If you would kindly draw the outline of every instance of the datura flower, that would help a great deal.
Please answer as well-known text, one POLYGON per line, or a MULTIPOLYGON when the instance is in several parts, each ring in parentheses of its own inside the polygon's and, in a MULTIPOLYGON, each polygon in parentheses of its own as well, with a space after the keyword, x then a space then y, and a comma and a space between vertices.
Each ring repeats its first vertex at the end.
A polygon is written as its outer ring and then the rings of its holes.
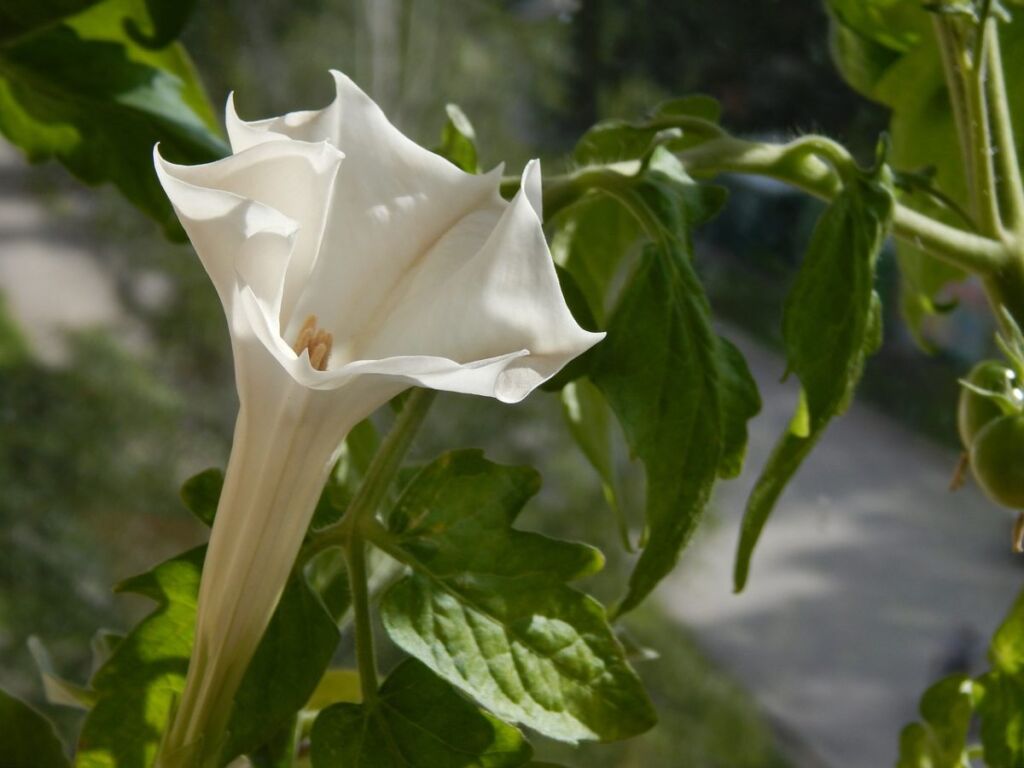
POLYGON ((278 602, 341 442, 353 425, 411 385, 517 402, 603 336, 580 329, 565 304, 542 229, 540 165, 536 160, 527 164, 518 193, 509 203, 499 196, 500 168, 483 175, 469 175, 405 137, 349 78, 334 71, 337 96, 327 108, 253 122, 239 119, 229 98, 225 117, 233 155, 210 164, 187 167, 170 163, 154 150, 157 174, 218 293, 229 324, 240 407, 222 493, 208 547, 199 597, 195 645, 185 687, 162 754, 186 752, 223 730, 238 685, 278 602))

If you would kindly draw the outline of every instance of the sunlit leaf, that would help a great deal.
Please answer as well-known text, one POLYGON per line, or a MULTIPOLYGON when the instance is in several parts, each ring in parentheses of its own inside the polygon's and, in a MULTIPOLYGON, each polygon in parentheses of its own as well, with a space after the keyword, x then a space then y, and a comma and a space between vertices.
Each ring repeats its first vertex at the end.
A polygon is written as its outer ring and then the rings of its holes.
POLYGON ((502 768, 518 768, 529 761, 532 750, 519 731, 476 707, 459 696, 454 689, 416 660, 406 660, 387 677, 375 699, 364 704, 336 704, 321 712, 312 728, 312 768, 502 768))
POLYGON ((564 583, 596 571, 603 563, 599 553, 583 545, 558 541, 510 528, 523 505, 540 487, 534 470, 490 464, 476 450, 448 454, 426 468, 412 481, 390 517, 389 551, 413 567, 413 573, 386 592, 381 610, 388 633, 402 648, 503 719, 521 723, 554 738, 565 740, 625 738, 651 727, 654 713, 638 679, 628 664, 599 603, 564 583))

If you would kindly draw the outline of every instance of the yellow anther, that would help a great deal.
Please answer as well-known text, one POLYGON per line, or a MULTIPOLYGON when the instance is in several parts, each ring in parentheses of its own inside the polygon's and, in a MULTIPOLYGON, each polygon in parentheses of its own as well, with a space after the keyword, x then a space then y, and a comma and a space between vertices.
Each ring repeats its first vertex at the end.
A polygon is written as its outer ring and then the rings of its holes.
POLYGON ((310 315, 305 319, 293 348, 297 355, 301 355, 304 350, 308 350, 310 363, 315 370, 326 370, 333 342, 333 338, 331 334, 317 327, 317 319, 315 315, 310 315))

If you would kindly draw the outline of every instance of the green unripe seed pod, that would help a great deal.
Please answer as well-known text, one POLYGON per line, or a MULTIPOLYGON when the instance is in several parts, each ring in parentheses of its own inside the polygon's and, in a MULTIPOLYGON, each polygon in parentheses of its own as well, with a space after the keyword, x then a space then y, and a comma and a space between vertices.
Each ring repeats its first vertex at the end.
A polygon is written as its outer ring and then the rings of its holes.
MULTIPOLYGON (((960 439, 965 449, 970 449, 976 435, 992 421, 1005 415, 998 403, 962 386, 959 398, 957 416, 957 423, 960 439)), ((989 360, 978 363, 965 378, 970 383, 983 389, 1009 393, 1014 384, 1015 374, 1000 361, 989 360)))
POLYGON ((1024 509, 1024 415, 1008 415, 995 419, 976 434, 970 450, 970 462, 976 480, 988 497, 999 505, 1015 509, 1024 509))

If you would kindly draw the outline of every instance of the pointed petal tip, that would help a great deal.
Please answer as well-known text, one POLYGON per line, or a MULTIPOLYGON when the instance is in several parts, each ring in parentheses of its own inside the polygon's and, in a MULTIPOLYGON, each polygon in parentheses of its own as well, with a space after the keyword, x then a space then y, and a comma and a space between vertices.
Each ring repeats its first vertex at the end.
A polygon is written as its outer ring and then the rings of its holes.
POLYGON ((543 190, 541 170, 541 164, 539 159, 532 159, 526 164, 521 177, 521 191, 525 196, 540 221, 543 222, 543 190))

